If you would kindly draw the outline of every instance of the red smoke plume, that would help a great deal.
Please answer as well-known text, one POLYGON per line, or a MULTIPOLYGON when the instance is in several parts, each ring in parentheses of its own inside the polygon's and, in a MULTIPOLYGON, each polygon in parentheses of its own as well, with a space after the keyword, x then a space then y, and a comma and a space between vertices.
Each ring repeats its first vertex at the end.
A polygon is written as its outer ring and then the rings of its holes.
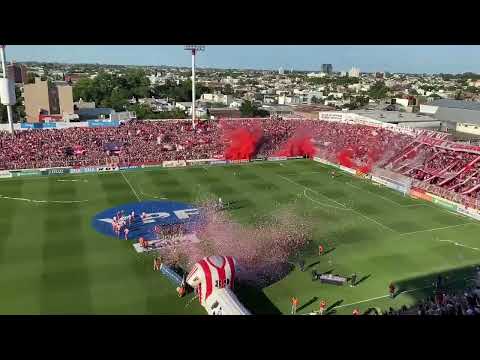
POLYGON ((248 159, 252 158, 255 154, 260 141, 262 138, 263 132, 260 127, 254 127, 250 129, 243 128, 239 128, 228 131, 225 132, 225 138, 228 143, 227 147, 225 151, 225 159, 230 160, 239 160, 248 159))
POLYGON ((369 173, 372 169, 375 164, 381 159, 381 154, 378 150, 372 149, 368 149, 366 156, 366 165, 365 160, 360 162, 364 163, 359 165, 359 159, 356 159, 356 155, 358 152, 351 148, 347 148, 340 151, 337 155, 337 161, 339 164, 352 169, 358 170, 364 173, 369 173))
POLYGON ((274 156, 288 156, 286 157, 295 156, 304 156, 306 155, 311 158, 316 154, 316 150, 312 142, 312 136, 310 131, 306 129, 301 130, 296 132, 282 147, 274 156))

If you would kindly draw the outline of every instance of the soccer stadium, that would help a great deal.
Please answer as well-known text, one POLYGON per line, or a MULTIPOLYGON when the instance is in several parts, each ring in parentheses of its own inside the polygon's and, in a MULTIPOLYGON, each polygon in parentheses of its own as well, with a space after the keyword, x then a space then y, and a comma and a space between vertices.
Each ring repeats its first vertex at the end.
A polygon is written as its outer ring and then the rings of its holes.
MULTIPOLYGON (((325 111, 296 113, 278 106, 260 110, 251 105, 249 112, 221 107, 215 117, 196 113, 195 76, 195 55, 206 47, 199 45, 184 46, 192 56, 191 97, 184 96, 190 84, 169 81, 162 93, 183 97, 185 101, 139 97, 138 109, 144 113, 139 119, 123 102, 116 102, 116 109, 96 108, 94 103, 113 104, 112 99, 138 104, 131 89, 144 96, 151 93, 146 83, 157 82, 157 74, 131 72, 88 76, 99 86, 83 89, 88 101, 76 96, 84 111, 74 113, 72 88, 37 76, 34 84, 26 78, 26 68, 12 63, 6 68, 5 45, 0 45, 2 72, 0 83, 1 116, 0 140, 0 314, 57 314, 273 315, 480 315, 479 223, 480 219, 480 146, 459 141, 449 132, 418 127, 414 122, 389 122, 327 106, 325 111), (25 118, 12 112, 23 102, 16 99, 18 90, 25 95, 25 118), (108 98, 91 102, 94 94, 109 94, 108 98), (154 117, 153 108, 168 115, 154 117), (183 118, 190 112, 191 120, 183 118)), ((201 96, 213 104, 232 105, 232 97, 217 92, 201 96)), ((56 76, 72 82, 75 75, 56 72, 56 76)), ((352 67, 351 78, 359 78, 360 70, 352 67)), ((425 124, 432 123, 416 115, 411 117, 425 124)), ((385 86, 371 86, 379 94, 385 86)), ((471 132, 479 129, 467 123, 471 132)))
POLYGON ((454 142, 447 133, 415 129, 382 123, 331 116, 329 120, 286 118, 230 118, 192 122, 187 120, 107 122, 92 127, 74 123, 61 129, 32 129, 0 134, 0 282, 2 289, 0 309, 1 314, 268 314, 325 315, 472 314, 478 311, 479 274, 479 236, 480 148, 454 142))

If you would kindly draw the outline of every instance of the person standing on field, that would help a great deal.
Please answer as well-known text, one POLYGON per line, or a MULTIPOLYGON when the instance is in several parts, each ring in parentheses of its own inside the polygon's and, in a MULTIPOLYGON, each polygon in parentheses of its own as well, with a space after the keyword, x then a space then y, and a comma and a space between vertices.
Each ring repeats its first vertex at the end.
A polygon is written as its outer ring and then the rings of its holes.
POLYGON ((322 315, 323 315, 323 314, 325 310, 327 305, 325 300, 321 300, 319 308, 319 314, 322 315))
POLYGON ((351 277, 351 282, 350 287, 355 287, 356 283, 356 279, 357 277, 356 273, 353 273, 351 277))
POLYGON ((324 252, 324 248, 322 244, 320 244, 318 248, 319 254, 319 256, 322 256, 324 252))
POLYGON ((292 306, 291 313, 292 315, 296 315, 297 309, 299 302, 298 298, 294 297, 293 296, 291 300, 292 306))
POLYGON ((390 283, 389 288, 390 297, 393 299, 394 298, 395 290, 395 285, 392 283, 390 283))

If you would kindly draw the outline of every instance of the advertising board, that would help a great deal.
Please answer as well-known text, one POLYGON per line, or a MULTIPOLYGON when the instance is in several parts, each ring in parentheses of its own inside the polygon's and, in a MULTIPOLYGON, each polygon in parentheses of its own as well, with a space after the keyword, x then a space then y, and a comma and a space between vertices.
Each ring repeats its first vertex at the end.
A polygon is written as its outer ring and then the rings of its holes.
POLYGON ((239 160, 228 160, 228 162, 226 163, 233 164, 247 163, 250 161, 247 159, 243 159, 239 160))
POLYGON ((285 156, 280 156, 276 157, 269 157, 268 156, 267 161, 278 161, 287 160, 287 157, 285 156))
POLYGON ((119 167, 114 167, 108 166, 106 167, 98 167, 97 170, 99 172, 103 172, 118 171, 119 169, 119 167))
POLYGON ((457 208, 457 212, 463 215, 473 218, 477 220, 480 220, 480 212, 477 210, 470 208, 468 208, 462 205, 458 205, 457 208))
POLYGON ((173 160, 171 161, 163 161, 162 165, 164 166, 162 167, 183 167, 187 166, 187 162, 184 160, 173 160))
POLYGON ((212 165, 226 165, 227 163, 227 161, 225 160, 212 160, 214 161, 210 161, 209 164, 212 165))
POLYGON ((88 123, 88 127, 93 127, 91 128, 98 127, 117 127, 120 125, 119 121, 114 120, 112 121, 107 121, 93 120, 89 120, 88 123))
POLYGON ((410 196, 414 198, 419 199, 425 200, 431 202, 432 202, 432 197, 422 189, 416 188, 411 188, 409 192, 410 196))
POLYGON ((0 172, 0 178, 8 178, 12 177, 12 173, 11 175, 10 171, 2 170, 0 172))
POLYGON ((47 175, 58 175, 70 173, 70 168, 49 168, 51 169, 46 169, 44 173, 47 175))
POLYGON ((37 176, 42 175, 42 172, 39 170, 32 170, 28 169, 30 170, 20 170, 10 171, 11 175, 15 177, 16 176, 37 176))

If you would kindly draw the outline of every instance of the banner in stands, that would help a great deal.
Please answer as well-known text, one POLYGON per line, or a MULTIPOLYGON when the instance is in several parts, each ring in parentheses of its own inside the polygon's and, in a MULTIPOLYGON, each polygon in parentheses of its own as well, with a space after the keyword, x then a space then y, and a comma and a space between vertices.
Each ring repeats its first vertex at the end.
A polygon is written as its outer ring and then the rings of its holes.
POLYGON ((89 120, 88 123, 88 127, 93 127, 91 128, 98 127, 117 127, 120 125, 119 121, 114 120, 112 121, 107 121, 93 120, 89 120))
POLYGON ((464 215, 468 216, 477 220, 480 220, 480 212, 477 210, 470 208, 468 208, 462 205, 458 205, 457 208, 457 212, 463 215, 464 215))
POLYGON ((287 160, 287 157, 285 156, 280 156, 276 157, 269 157, 268 156, 267 161, 278 161, 287 160))
POLYGON ((12 175, 10 171, 3 170, 1 171, 0 172, 0 178, 8 178, 12 177, 12 175))
POLYGON ((210 163, 208 164, 213 165, 226 165, 227 163, 227 161, 225 160, 213 160, 215 161, 210 161, 210 163))
POLYGON ((184 160, 173 160, 171 161, 163 161, 162 165, 164 166, 162 167, 183 167, 187 166, 187 162, 184 160))
POLYGON ((432 197, 422 189, 418 188, 411 188, 409 193, 411 197, 419 199, 422 199, 427 201, 432 202, 432 197))

